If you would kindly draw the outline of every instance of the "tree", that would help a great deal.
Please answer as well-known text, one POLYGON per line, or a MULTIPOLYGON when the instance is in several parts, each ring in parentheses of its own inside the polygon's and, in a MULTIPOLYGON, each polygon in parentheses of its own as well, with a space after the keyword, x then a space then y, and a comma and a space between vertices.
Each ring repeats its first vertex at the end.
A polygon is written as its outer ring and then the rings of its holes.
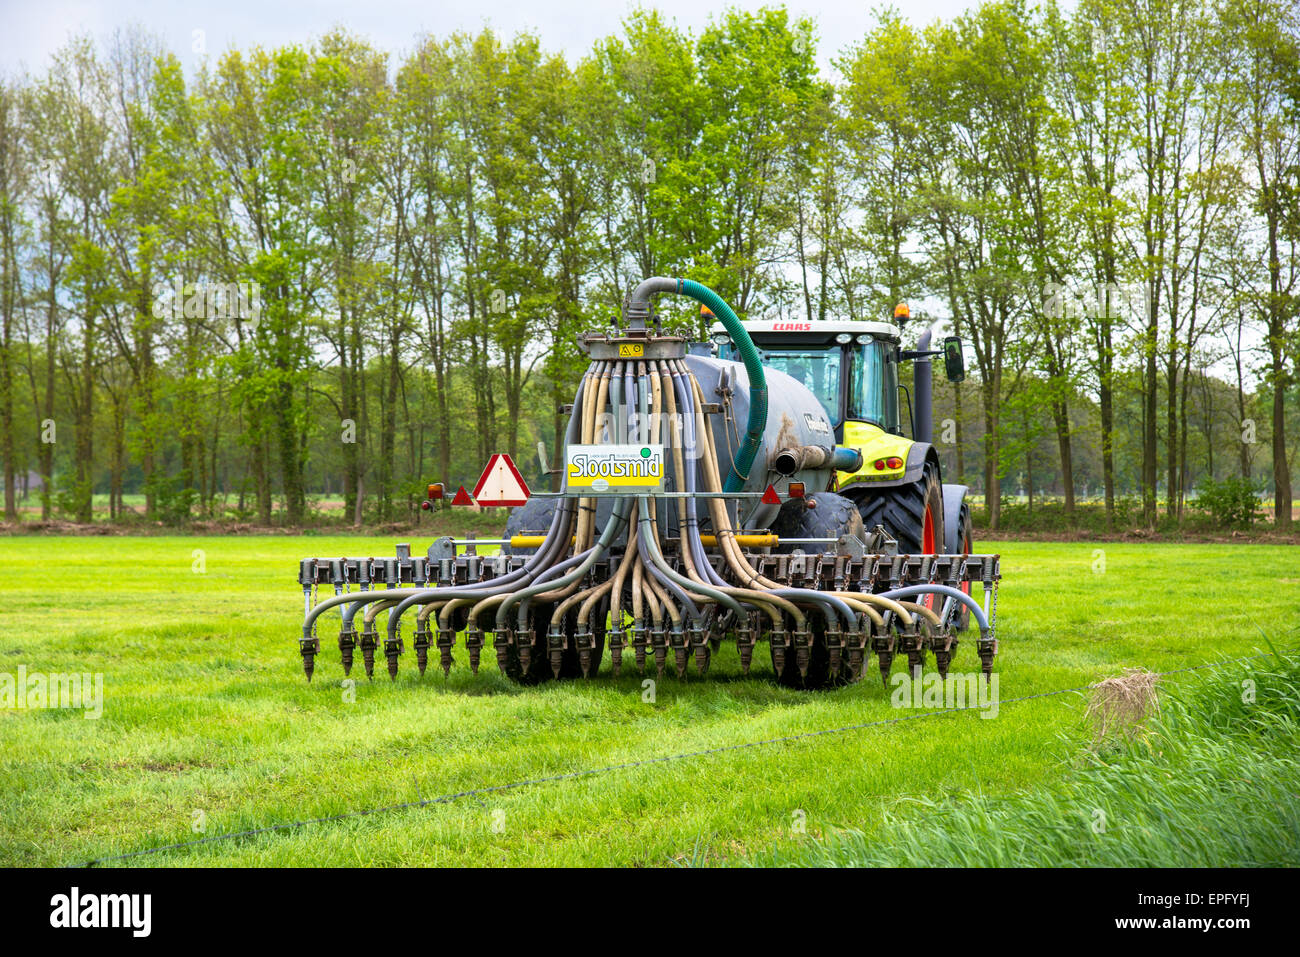
POLYGON ((17 315, 23 295, 23 268, 18 254, 24 228, 23 199, 29 187, 29 161, 22 112, 21 88, 18 82, 0 77, 0 454, 3 458, 4 510, 6 522, 17 521, 14 395, 16 328, 17 315))
POLYGON ((1266 378, 1272 393, 1272 446, 1275 522, 1280 529, 1292 525, 1292 489, 1286 435, 1285 396, 1295 377, 1287 367, 1300 319, 1300 254, 1300 218, 1296 214, 1297 191, 1300 186, 1300 127, 1295 123, 1296 66, 1300 61, 1300 21, 1293 5, 1267 0, 1234 0, 1226 6, 1225 19, 1240 54, 1233 80, 1245 105, 1240 127, 1241 145, 1251 168, 1252 205, 1265 231, 1262 251, 1267 284, 1259 292, 1256 306, 1264 322, 1268 359, 1266 378))

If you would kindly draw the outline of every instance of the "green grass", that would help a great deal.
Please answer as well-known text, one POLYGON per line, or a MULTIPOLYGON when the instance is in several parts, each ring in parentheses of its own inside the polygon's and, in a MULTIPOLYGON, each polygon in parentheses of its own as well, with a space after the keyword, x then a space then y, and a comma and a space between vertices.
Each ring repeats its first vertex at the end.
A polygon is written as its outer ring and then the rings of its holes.
MULTIPOLYGON (((706 679, 661 680, 655 704, 643 703, 641 678, 630 667, 616 682, 606 660, 598 679, 519 689, 497 673, 490 649, 479 677, 471 676, 460 651, 451 678, 417 677, 409 650, 397 681, 358 682, 354 701, 346 701, 330 626, 313 685, 303 679, 296 647, 303 599, 295 583, 296 559, 308 555, 391 554, 392 540, 340 537, 28 537, 0 538, 1 671, 96 672, 104 675, 104 713, 97 721, 70 710, 0 710, 0 864, 61 865, 185 840, 700 749, 898 717, 878 679, 822 695, 775 687, 763 648, 751 678, 742 680, 734 650, 725 646, 706 679), (203 551, 203 573, 193 570, 196 548, 203 551)), ((839 829, 855 827, 872 846, 897 847, 906 837, 895 824, 900 798, 948 804, 976 794, 996 800, 1032 794, 1067 777, 1089 737, 1079 696, 1064 695, 1004 705, 994 721, 965 713, 663 763, 137 858, 134 863, 182 865, 293 864, 661 864, 737 862, 795 853, 839 829), (801 812, 807 834, 793 833, 801 812)), ((1001 697, 1005 699, 1086 684, 1130 664, 1162 670, 1259 651, 1266 631, 1280 648, 1295 645, 1300 576, 1288 547, 1116 545, 987 543, 1004 556, 999 611, 1001 697)), ((1276 755, 1246 738, 1227 760, 1243 763, 1243 791, 1255 788, 1245 769, 1276 755)), ((1278 765, 1276 783, 1297 791, 1295 769, 1278 765)), ((953 668, 974 670, 973 650, 963 646, 953 668)), ((1048 847, 1026 863, 1057 863, 1048 847)), ((1170 679, 1175 691, 1195 678, 1170 679)))
POLYGON ((1207 674, 1186 694, 1167 694, 1159 717, 1147 722, 1146 733, 1123 737, 1096 751, 1080 751, 1076 765, 1066 769, 1062 779, 1005 799, 980 793, 951 801, 904 797, 885 813, 886 827, 896 838, 884 844, 854 828, 757 856, 757 864, 806 866, 1025 866, 1047 861, 1060 866, 1169 867, 1196 865, 1227 866, 1300 866, 1300 656, 1293 654, 1252 664, 1238 663, 1207 674), (1254 701, 1243 701, 1245 687, 1253 689, 1254 701))

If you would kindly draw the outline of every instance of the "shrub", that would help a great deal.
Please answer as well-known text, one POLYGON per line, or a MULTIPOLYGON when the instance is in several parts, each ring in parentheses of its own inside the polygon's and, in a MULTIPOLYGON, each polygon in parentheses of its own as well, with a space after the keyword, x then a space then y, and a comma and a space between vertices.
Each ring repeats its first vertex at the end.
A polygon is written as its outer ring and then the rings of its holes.
POLYGON ((1259 506, 1258 494, 1262 487, 1252 480, 1233 476, 1220 483, 1208 477, 1201 483, 1198 498, 1190 504, 1195 508, 1209 513, 1218 526, 1248 528, 1264 516, 1259 506))
POLYGON ((146 491, 153 492, 155 516, 168 526, 183 526, 192 520, 193 509, 199 497, 198 491, 190 486, 185 475, 169 476, 163 475, 160 470, 152 480, 146 483, 146 491))

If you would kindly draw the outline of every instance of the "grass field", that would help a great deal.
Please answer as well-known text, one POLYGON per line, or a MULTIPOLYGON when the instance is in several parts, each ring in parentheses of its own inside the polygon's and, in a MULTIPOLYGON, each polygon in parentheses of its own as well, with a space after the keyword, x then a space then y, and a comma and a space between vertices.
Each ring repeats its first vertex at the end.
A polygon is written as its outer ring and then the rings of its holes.
MULTIPOLYGON (((296 647, 303 599, 295 583, 296 559, 308 555, 391 554, 392 540, 343 537, 31 537, 0 538, 0 581, 6 610, 0 635, 0 672, 103 673, 103 717, 87 721, 77 709, 0 710, 0 864, 63 865, 209 836, 617 764, 902 716, 876 677, 831 693, 805 694, 777 688, 760 647, 753 677, 742 680, 734 651, 725 647, 706 678, 659 681, 655 702, 646 703, 634 668, 615 681, 606 658, 600 678, 521 690, 498 674, 490 649, 479 677, 471 677, 462 652, 449 680, 433 672, 419 680, 409 650, 397 681, 360 682, 346 695, 330 626, 313 685, 304 681, 296 647)), ((899 814, 935 821, 979 802, 1028 802, 1062 828, 1089 828, 1088 808, 1058 799, 1053 812, 1040 796, 1081 774, 1091 736, 1081 695, 1068 694, 1015 703, 1007 699, 1087 684, 1130 665, 1164 671, 1300 643, 1300 565, 1290 547, 981 543, 1004 556, 999 613, 1001 706, 995 719, 953 714, 648 765, 134 858, 135 864, 469 864, 669 865, 674 863, 915 862, 905 851, 916 835, 899 814), (848 827, 872 854, 840 857, 826 845, 848 827)), ((1188 843, 1183 864, 1233 864, 1233 844, 1188 843)), ((1232 764, 1275 760, 1277 751, 1239 739, 1232 764)), ((1036 852, 1031 841, 1014 863, 1070 863, 1047 841, 1036 852)), ((1273 769, 1270 786, 1300 792, 1294 762, 1273 769)), ((1281 862, 1297 863, 1300 834, 1278 834, 1281 862)), ((1174 695, 1206 682, 1203 671, 1166 679, 1174 695)), ((991 847, 982 859, 975 828, 969 863, 1004 863, 991 847)), ((1120 827, 1104 861, 1127 861, 1120 827)), ((974 671, 977 659, 965 646, 953 668, 974 671)), ((1243 769, 1240 789, 1256 787, 1243 769)))

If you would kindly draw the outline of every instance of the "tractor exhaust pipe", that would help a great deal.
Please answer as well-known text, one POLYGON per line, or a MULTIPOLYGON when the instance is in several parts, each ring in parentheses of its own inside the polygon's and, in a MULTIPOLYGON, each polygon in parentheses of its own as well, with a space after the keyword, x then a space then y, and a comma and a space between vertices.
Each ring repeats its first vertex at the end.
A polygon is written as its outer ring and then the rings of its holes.
POLYGON ((772 469, 787 477, 806 469, 816 470, 829 467, 836 471, 858 472, 862 469, 863 459, 860 450, 842 447, 833 449, 817 446, 799 446, 779 450, 772 458, 772 469))
POLYGON ((915 404, 915 441, 932 444, 933 427, 932 388, 932 367, 931 358, 926 354, 931 348, 932 330, 927 328, 922 334, 918 342, 916 351, 920 354, 913 360, 913 396, 915 404))

